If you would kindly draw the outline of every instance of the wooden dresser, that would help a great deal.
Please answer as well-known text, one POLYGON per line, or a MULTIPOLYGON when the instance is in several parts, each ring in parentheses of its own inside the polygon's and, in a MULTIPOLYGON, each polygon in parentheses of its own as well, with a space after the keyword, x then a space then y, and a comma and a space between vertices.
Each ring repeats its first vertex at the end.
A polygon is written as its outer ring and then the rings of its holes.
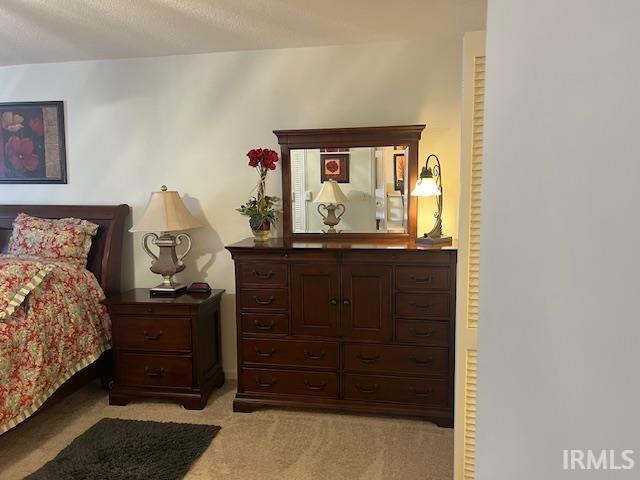
POLYGON ((234 411, 250 412, 262 406, 317 407, 372 413, 404 414, 422 416, 442 426, 453 426, 456 250, 450 247, 425 247, 410 243, 389 242, 371 243, 327 242, 321 243, 272 240, 262 245, 248 239, 227 247, 235 260, 237 311, 238 366, 238 391, 234 403, 234 411))

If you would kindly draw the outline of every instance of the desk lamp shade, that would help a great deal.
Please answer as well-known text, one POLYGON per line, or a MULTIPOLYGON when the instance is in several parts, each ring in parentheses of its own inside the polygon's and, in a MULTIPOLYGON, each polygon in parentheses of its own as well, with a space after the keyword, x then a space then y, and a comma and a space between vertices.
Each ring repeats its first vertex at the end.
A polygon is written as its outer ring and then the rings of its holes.
POLYGON ((338 233, 335 227, 339 222, 346 209, 344 203, 348 202, 348 199, 342 191, 338 183, 334 180, 326 180, 320 191, 314 200, 314 203, 318 203, 317 211, 323 219, 323 223, 329 227, 325 233, 338 233), (339 214, 335 215, 337 210, 341 210, 339 214))
POLYGON ((191 238, 186 233, 170 234, 173 232, 189 230, 203 226, 202 222, 192 216, 186 207, 177 191, 168 191, 167 187, 163 185, 161 191, 152 193, 144 213, 140 219, 129 231, 134 232, 149 232, 144 235, 142 243, 143 249, 152 259, 151 271, 163 276, 163 283, 151 289, 151 296, 172 295, 177 295, 186 289, 186 285, 178 283, 172 278, 175 274, 184 270, 185 266, 183 260, 191 249, 191 238), (184 253, 177 255, 176 247, 186 242, 187 247, 184 253), (149 240, 160 249, 158 255, 152 252, 148 244, 149 240), (160 232, 159 236, 154 232, 160 232))

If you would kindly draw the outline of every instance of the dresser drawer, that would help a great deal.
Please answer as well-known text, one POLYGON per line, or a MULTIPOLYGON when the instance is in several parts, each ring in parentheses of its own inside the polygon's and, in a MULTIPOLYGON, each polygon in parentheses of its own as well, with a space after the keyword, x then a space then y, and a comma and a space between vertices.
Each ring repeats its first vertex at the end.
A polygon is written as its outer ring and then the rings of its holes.
POLYGON ((288 276, 287 265, 283 263, 257 262, 239 263, 237 269, 238 281, 240 286, 257 286, 280 287, 285 287, 288 283, 288 276))
POLYGON ((288 295, 286 290, 280 289, 267 290, 257 289, 243 289, 240 293, 240 307, 245 310, 288 310, 288 295))
POLYGON ((190 311, 188 305, 173 305, 169 303, 163 304, 156 303, 154 304, 109 304, 108 309, 111 314, 140 315, 155 315, 178 316, 185 316, 190 315, 190 311))
POLYGON ((446 267, 407 266, 400 266, 396 268, 396 288, 403 290, 425 291, 436 290, 449 290, 450 286, 450 269, 446 267))
POLYGON ((414 346, 400 346, 365 344, 345 344, 344 359, 345 370, 367 372, 374 372, 401 373, 421 375, 447 376, 449 369, 449 356, 447 348, 414 346))
POLYGON ((241 388, 246 392, 251 392, 269 394, 283 394, 328 397, 337 398, 337 375, 332 373, 314 372, 301 372, 255 369, 243 369, 240 378, 241 388))
POLYGON ((289 318, 287 314, 269 313, 240 313, 242 333, 272 335, 286 335, 288 332, 288 324, 289 318))
POLYGON ((242 358, 244 363, 285 366, 336 369, 338 364, 338 348, 337 343, 327 342, 308 342, 288 340, 253 339, 242 339, 242 358))
POLYGON ((367 375, 344 374, 344 393, 345 399, 427 405, 435 407, 446 407, 448 403, 448 382, 444 380, 439 380, 411 378, 390 377, 367 375))
POLYGON ((112 316, 114 334, 116 341, 116 348, 121 349, 144 350, 191 351, 191 318, 184 318, 129 316, 112 316))
POLYGON ((137 354, 117 352, 117 381, 119 385, 136 386, 183 387, 192 387, 192 358, 183 356, 137 354))
POLYGON ((427 293, 398 293, 396 296, 396 313, 400 315, 449 318, 450 310, 449 306, 450 300, 449 294, 427 293))
POLYGON ((396 338, 399 343, 412 343, 424 345, 443 346, 449 346, 449 341, 450 327, 449 322, 444 322, 421 320, 396 319, 396 338))

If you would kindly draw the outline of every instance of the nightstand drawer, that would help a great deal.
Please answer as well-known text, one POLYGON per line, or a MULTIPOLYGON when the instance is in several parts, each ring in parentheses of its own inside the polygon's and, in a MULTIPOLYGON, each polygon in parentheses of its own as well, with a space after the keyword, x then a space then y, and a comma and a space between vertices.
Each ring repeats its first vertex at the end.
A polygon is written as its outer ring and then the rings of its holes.
POLYGON ((192 386, 192 358, 180 356, 131 354, 118 352, 117 357, 117 380, 118 384, 130 386, 182 387, 187 388, 192 386))
POLYGON ((266 310, 288 310, 288 296, 286 290, 274 290, 246 289, 240 291, 240 305, 242 309, 249 310, 265 309, 266 310))
POLYGON ((149 317, 123 316, 117 315, 112 318, 116 349, 126 349, 152 351, 190 351, 192 346, 191 339, 191 318, 185 318, 149 317))
POLYGON ((189 306, 183 305, 174 305, 169 303, 165 304, 160 303, 148 304, 109 304, 108 309, 111 314, 138 315, 155 315, 178 316, 185 316, 190 314, 189 306))

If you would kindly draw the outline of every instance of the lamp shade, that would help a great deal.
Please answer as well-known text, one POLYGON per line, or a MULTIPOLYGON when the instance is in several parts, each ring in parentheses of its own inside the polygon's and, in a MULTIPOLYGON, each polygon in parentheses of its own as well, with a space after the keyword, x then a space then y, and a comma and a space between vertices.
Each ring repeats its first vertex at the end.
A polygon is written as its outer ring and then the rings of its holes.
POLYGON ((349 200, 345 195, 340 188, 338 183, 334 180, 326 180, 320 191, 314 200, 314 203, 337 204, 345 203, 349 200))
POLYGON ((177 191, 167 191, 167 187, 163 186, 160 192, 152 192, 145 211, 142 217, 130 230, 130 232, 165 232, 182 231, 201 227, 202 223, 197 219, 193 217, 186 207, 177 191))
POLYGON ((437 196, 441 195, 441 191, 433 177, 428 177, 426 178, 420 178, 415 187, 411 193, 412 196, 426 197, 433 196, 437 196))

